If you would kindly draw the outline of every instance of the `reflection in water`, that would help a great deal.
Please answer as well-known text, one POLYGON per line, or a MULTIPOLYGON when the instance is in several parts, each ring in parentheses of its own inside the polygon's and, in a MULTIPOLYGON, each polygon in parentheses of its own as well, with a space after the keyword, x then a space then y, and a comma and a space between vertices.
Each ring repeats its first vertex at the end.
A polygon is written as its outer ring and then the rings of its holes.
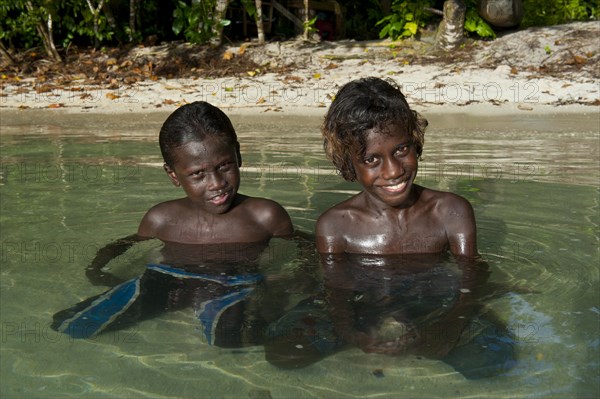
POLYGON ((325 289, 321 296, 304 301, 270 327, 269 335, 271 339, 266 346, 267 360, 282 368, 304 367, 348 345, 356 345, 365 352, 392 355, 413 354, 441 360, 451 365, 468 378, 481 378, 497 375, 515 366, 514 341, 503 324, 490 314, 483 312, 481 297, 490 297, 493 286, 487 284, 489 271, 483 262, 454 262, 441 255, 364 256, 347 254, 323 257, 325 289))

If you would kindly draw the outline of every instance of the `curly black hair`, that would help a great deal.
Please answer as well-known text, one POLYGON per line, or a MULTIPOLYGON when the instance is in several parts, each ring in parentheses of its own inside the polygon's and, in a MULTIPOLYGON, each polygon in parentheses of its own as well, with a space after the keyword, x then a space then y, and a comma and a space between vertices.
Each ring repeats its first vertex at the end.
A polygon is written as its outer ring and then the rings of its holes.
POLYGON ((403 94, 394 81, 371 77, 354 80, 344 85, 337 93, 326 115, 321 128, 326 155, 334 164, 342 176, 348 181, 356 181, 356 174, 352 162, 352 157, 356 155, 364 155, 366 148, 366 135, 370 130, 375 129, 385 133, 386 127, 393 123, 403 126, 411 136, 420 159, 423 149, 425 131, 428 121, 415 111, 411 110, 403 94))

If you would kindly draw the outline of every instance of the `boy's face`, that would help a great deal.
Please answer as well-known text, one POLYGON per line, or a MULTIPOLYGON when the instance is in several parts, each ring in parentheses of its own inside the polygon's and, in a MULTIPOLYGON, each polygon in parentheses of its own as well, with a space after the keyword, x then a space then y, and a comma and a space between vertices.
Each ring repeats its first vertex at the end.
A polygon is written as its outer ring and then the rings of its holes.
POLYGON ((392 123, 386 127, 385 131, 374 129, 368 132, 366 136, 366 143, 364 155, 360 154, 353 156, 352 161, 356 174, 357 180, 363 187, 365 192, 373 199, 386 205, 396 207, 407 205, 411 203, 412 184, 417 174, 418 164, 416 149, 411 136, 399 125, 392 123))
POLYGON ((214 138, 208 138, 201 141, 191 141, 175 149, 174 154, 175 161, 171 168, 165 164, 165 169, 174 185, 182 187, 190 200, 201 209, 214 214, 219 214, 228 211, 236 196, 240 183, 239 161, 235 147, 214 138))

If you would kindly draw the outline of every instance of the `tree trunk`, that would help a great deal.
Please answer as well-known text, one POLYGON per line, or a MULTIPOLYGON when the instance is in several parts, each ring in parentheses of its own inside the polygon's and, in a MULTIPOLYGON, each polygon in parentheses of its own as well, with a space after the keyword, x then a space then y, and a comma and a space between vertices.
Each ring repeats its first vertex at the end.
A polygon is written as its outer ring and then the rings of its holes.
POLYGON ((260 45, 264 44, 265 40, 263 21, 262 14, 262 0, 255 0, 255 4, 256 10, 255 19, 257 27, 257 30, 258 42, 260 45))
MULTIPOLYGON (((54 43, 53 38, 53 31, 52 16, 49 10, 43 8, 47 15, 46 21, 39 21, 36 26, 36 30, 41 38, 45 49, 49 57, 54 60, 58 62, 62 62, 62 59, 59 54, 54 43)), ((25 5, 30 13, 34 13, 36 11, 31 1, 26 1, 25 5)))
MULTIPOLYGON (((102 9, 109 25, 113 30, 113 31, 117 31, 117 24, 111 9, 110 7, 110 3, 108 2, 104 4, 102 9)), ((121 41, 118 37, 117 37, 120 45, 121 41)))
MULTIPOLYGON (((52 16, 49 11, 46 23, 46 36, 47 46, 53 59, 59 62, 62 62, 62 59, 59 54, 56 48, 55 44, 53 40, 53 27, 52 16)), ((38 25, 39 27, 44 25, 38 25)))
POLYGON ((230 0, 217 0, 215 8, 213 15, 213 23, 212 30, 213 36, 210 40, 210 45, 214 47, 220 46, 222 42, 222 34, 223 26, 221 23, 226 12, 230 0))
POLYGON ((464 0, 445 0, 443 7, 443 19, 439 26, 436 36, 436 45, 445 50, 451 50, 457 48, 462 42, 464 34, 464 27, 466 8, 464 0))
POLYGON ((308 40, 310 27, 309 26, 309 0, 304 0, 304 29, 303 36, 304 40, 308 40))
POLYGON ((92 5, 91 0, 86 0, 89 9, 92 14, 93 18, 94 43, 94 46, 96 49, 100 47, 99 30, 99 25, 100 11, 102 8, 105 0, 101 0, 96 8, 92 5))
POLYGON ((136 40, 137 26, 137 18, 138 0, 130 0, 129 15, 129 41, 132 42, 136 40))
POLYGON ((14 58, 11 56, 9 52, 1 41, 0 42, 0 53, 7 58, 8 62, 10 65, 14 65, 16 63, 14 58))

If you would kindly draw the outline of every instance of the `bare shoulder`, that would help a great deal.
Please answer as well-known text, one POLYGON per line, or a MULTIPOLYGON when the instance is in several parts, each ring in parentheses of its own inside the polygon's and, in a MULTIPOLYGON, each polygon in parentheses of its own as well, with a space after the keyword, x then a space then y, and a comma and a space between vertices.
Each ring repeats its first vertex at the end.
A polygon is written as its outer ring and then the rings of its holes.
POLYGON ((469 201, 463 197, 454 193, 434 190, 426 188, 423 188, 421 195, 421 201, 434 207, 440 217, 445 218, 443 219, 450 218, 472 217, 473 213, 473 209, 469 201))
POLYGON ((477 256, 476 224, 474 212, 472 205, 468 200, 461 196, 453 193, 430 190, 423 190, 424 197, 434 203, 434 213, 440 222, 444 227, 450 248, 451 252, 456 256, 473 257, 477 256))
POLYGON ((316 225, 316 235, 325 234, 330 235, 340 232, 340 227, 345 224, 354 219, 357 209, 355 204, 356 196, 354 196, 329 208, 319 216, 316 225))
POLYGON ((138 229, 138 235, 144 237, 155 237, 162 226, 163 226, 174 217, 172 216, 176 214, 183 208, 183 201, 186 199, 177 199, 160 203, 149 209, 143 217, 138 229))
POLYGON ((319 217, 315 227, 316 243, 318 252, 323 253, 341 253, 346 251, 347 243, 346 237, 344 236, 345 232, 353 230, 351 225, 359 216, 360 212, 356 205, 356 200, 357 196, 355 196, 335 205, 324 212, 319 217))
POLYGON ((244 212, 252 215, 256 221, 274 236, 285 236, 293 233, 293 228, 290 216, 284 208, 277 202, 269 199, 258 197, 248 197, 244 196, 244 200, 238 205, 244 212))

